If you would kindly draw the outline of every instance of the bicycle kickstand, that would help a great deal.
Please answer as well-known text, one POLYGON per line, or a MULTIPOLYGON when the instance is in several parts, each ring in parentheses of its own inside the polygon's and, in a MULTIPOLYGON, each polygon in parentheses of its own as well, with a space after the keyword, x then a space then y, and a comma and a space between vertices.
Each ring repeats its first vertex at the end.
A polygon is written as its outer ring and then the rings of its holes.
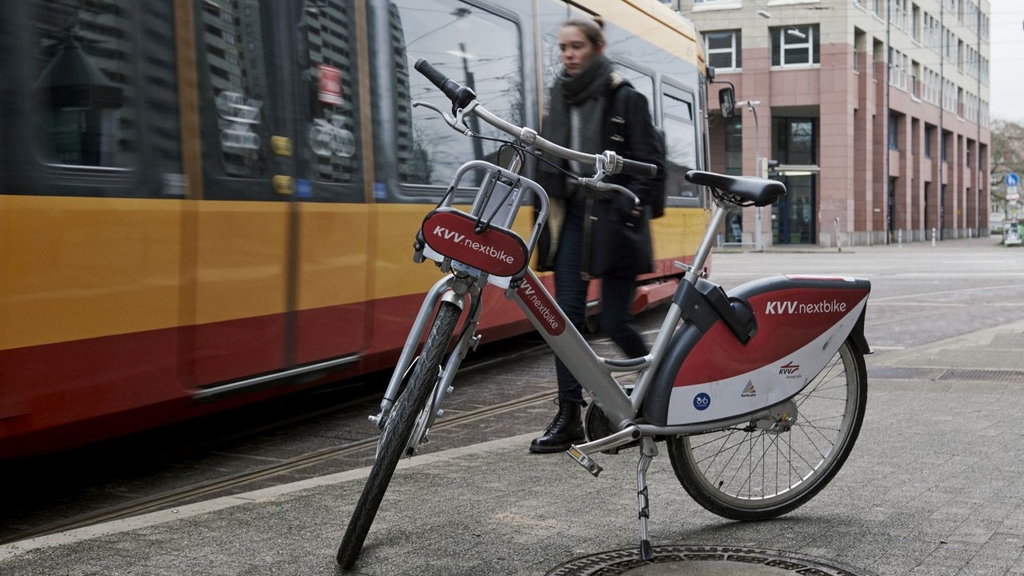
POLYGON ((637 480, 638 514, 641 535, 640 548, 640 558, 644 561, 649 561, 653 559, 653 555, 648 530, 649 506, 649 497, 646 476, 650 463, 657 454, 657 448, 653 437, 642 437, 641 442, 641 454, 637 467, 637 480))

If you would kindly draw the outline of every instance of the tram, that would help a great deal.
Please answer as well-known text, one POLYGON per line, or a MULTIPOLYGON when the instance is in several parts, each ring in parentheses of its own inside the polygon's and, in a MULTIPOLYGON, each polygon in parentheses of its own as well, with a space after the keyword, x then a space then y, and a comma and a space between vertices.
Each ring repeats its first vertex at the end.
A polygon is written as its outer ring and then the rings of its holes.
MULTIPOLYGON (((600 15, 605 23, 609 55, 636 88, 646 93, 656 122, 667 134, 670 196, 665 217, 653 221, 656 272, 642 278, 635 309, 669 298, 681 271, 673 262, 691 260, 708 215, 706 194, 683 181, 685 170, 708 167, 706 65, 700 40, 690 22, 655 0, 172 0, 29 0, 0 3, 0 314, 0 459, 63 450, 386 368, 394 363, 423 294, 439 276, 433 266, 411 264, 413 237, 423 216, 445 193, 450 177, 464 160, 497 155, 499 143, 461 138, 413 100, 442 104, 442 96, 411 68, 421 56, 474 89, 482 102, 514 123, 540 126, 546 92, 558 68, 557 25, 569 16, 600 15)), ((530 329, 518 310, 495 291, 486 302, 484 341, 506 338, 530 329)))

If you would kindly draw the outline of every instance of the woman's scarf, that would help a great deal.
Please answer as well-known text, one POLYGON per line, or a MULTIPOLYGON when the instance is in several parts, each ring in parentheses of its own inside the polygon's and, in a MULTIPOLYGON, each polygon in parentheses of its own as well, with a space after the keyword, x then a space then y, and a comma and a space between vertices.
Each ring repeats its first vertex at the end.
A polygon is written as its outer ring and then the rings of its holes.
MULTIPOLYGON (((542 131, 543 137, 557 144, 567 147, 576 147, 585 152, 597 153, 603 151, 602 133, 606 123, 605 114, 605 102, 611 80, 613 66, 610 60, 603 55, 596 55, 580 73, 574 76, 569 76, 562 73, 556 81, 551 92, 549 115, 542 131), (570 120, 570 106, 575 107, 578 113, 578 124, 574 126, 570 120), (572 136, 569 129, 576 129, 578 138, 577 146, 572 146, 572 136)), ((556 170, 541 162, 541 169, 551 172, 556 170)))

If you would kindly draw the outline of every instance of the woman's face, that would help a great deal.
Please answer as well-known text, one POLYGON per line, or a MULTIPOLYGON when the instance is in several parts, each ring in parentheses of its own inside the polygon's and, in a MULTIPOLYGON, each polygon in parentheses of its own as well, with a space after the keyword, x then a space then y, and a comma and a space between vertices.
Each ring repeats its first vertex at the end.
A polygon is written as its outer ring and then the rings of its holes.
POLYGON ((580 28, 570 25, 561 27, 559 34, 559 41, 560 58, 567 75, 574 76, 584 69, 594 57, 602 53, 604 46, 593 44, 587 37, 580 28))

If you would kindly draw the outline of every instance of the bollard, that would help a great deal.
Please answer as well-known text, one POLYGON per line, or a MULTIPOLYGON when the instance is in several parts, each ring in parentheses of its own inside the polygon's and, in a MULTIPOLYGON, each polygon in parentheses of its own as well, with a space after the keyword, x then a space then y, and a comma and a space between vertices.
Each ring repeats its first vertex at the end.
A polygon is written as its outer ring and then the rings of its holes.
POLYGON ((835 223, 835 234, 837 250, 838 252, 842 252, 842 248, 839 234, 840 220, 837 216, 834 221, 835 223))
POLYGON ((936 228, 933 227, 932 230, 931 244, 934 248, 936 245, 936 228))
POLYGON ((897 243, 899 247, 902 247, 902 229, 901 229, 897 231, 897 243))

